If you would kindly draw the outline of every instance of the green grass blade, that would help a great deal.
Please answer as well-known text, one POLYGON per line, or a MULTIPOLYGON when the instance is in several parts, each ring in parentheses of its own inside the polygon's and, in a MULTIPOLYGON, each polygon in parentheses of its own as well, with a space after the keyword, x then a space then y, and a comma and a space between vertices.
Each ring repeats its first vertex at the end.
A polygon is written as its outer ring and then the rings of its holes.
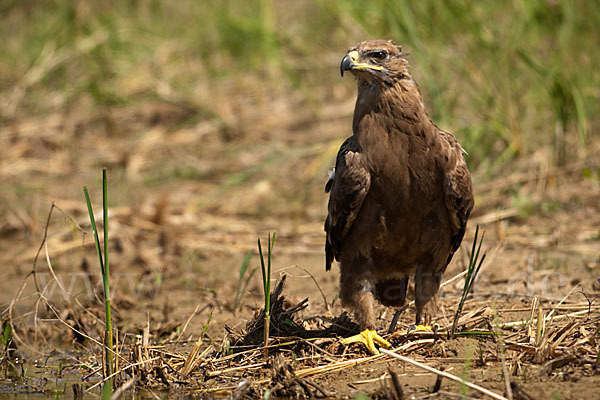
MULTIPOLYGON (((107 204, 107 180, 106 169, 103 169, 103 213, 104 235, 103 239, 104 247, 104 258, 103 256, 98 234, 98 231, 92 205, 87 187, 83 188, 91 224, 100 265, 103 282, 105 309, 105 333, 104 337, 105 353, 106 376, 112 375, 113 367, 113 355, 112 351, 113 345, 111 307, 109 281, 107 256, 108 254, 108 227, 107 204)), ((112 378, 104 386, 112 386, 112 378)))
POLYGON ((267 266, 265 266, 265 262, 260 239, 258 237, 259 259, 260 257, 264 293, 265 297, 264 312, 264 330, 263 334, 264 354, 266 360, 268 357, 268 350, 267 346, 269 341, 270 323, 270 283, 272 251, 275 237, 275 232, 272 238, 270 232, 268 233, 267 262, 267 266))
POLYGON ((253 251, 248 251, 245 256, 244 259, 240 268, 239 277, 239 281, 241 282, 249 265, 253 251))
MULTIPOLYGON (((248 251, 245 256, 240 267, 238 282, 234 298, 232 309, 232 312, 234 315, 239 304, 241 301, 242 294, 245 288, 243 279, 249 265, 252 255, 253 251, 248 251)), ((250 276, 248 280, 252 278, 250 276)))
POLYGON ((478 265, 474 272, 470 281, 470 282, 469 286, 467 290, 467 294, 469 294, 475 281, 481 267, 485 259, 487 254, 485 253, 484 253, 479 261, 478 265))
POLYGON ((271 252, 272 248, 271 239, 271 235, 269 231, 268 236, 268 245, 267 264, 266 287, 265 291, 266 297, 266 303, 265 310, 270 312, 270 288, 271 278, 270 280, 271 274, 271 252))
MULTIPOLYGON (((114 369, 113 342, 112 319, 111 307, 110 286, 108 255, 109 238, 108 233, 108 192, 107 188, 108 184, 107 173, 106 168, 103 168, 102 175, 103 197, 103 221, 104 235, 103 239, 104 243, 104 260, 103 281, 105 305, 105 324, 106 322, 105 333, 106 359, 107 373, 108 376, 112 375, 114 369)), ((109 380, 111 387, 112 385, 112 379, 109 380)))
POLYGON ((467 298, 472 289, 477 276, 486 257, 486 253, 481 254, 481 249, 485 233, 485 231, 479 239, 479 226, 477 226, 473 240, 472 248, 469 259, 469 263, 466 276, 465 277, 465 282, 461 298, 456 310, 451 330, 451 336, 453 337, 457 334, 456 329, 457 324, 467 298))
POLYGON ((101 398, 103 400, 112 400, 113 390, 111 382, 107 381, 102 385, 101 398))
POLYGON ((469 278, 469 284, 466 292, 467 294, 471 292, 472 286, 476 278, 484 260, 485 260, 486 255, 485 253, 479 258, 481 248, 482 244, 485 234, 485 232, 484 232, 481 237, 477 251, 476 255, 473 260, 479 260, 477 266, 472 273, 469 278))
MULTIPOLYGON (((104 288, 105 300, 110 300, 109 273, 108 250, 109 243, 108 226, 108 214, 107 173, 106 168, 103 168, 102 174, 103 188, 103 217, 104 239, 103 237, 104 245, 104 263, 103 280, 104 288)), ((107 326, 107 330, 111 330, 111 326, 107 326)), ((110 321, 106 321, 110 324, 110 321)))
POLYGON ((104 277, 104 263, 99 240, 98 235, 94 214, 92 206, 87 187, 84 186, 83 189, 85 197, 92 229, 96 246, 97 254, 98 254, 101 272, 104 277))
POLYGON ((272 236, 268 232, 268 250, 267 259, 268 257, 267 265, 266 288, 266 310, 270 311, 270 295, 271 273, 271 265, 272 251, 275 240, 276 233, 274 232, 272 236))
POLYGON ((473 271, 472 268, 473 263, 474 265, 474 260, 476 248, 479 229, 479 227, 477 224, 471 251, 469 257, 469 263, 466 276, 465 279, 465 283, 463 289, 463 294, 467 291, 471 276, 473 271))
POLYGON ((264 260, 261 243, 260 239, 259 237, 258 242, 259 255, 261 266, 263 284, 263 288, 265 295, 265 308, 266 308, 268 292, 267 291, 267 282, 265 265, 264 260))
POLYGON ((203 328, 202 335, 203 336, 206 334, 210 323, 213 315, 214 309, 210 311, 210 313, 206 322, 203 328))
POLYGON ((270 287, 271 265, 271 244, 270 231, 268 234, 268 242, 267 263, 266 288, 265 290, 266 298, 266 304, 265 309, 266 311, 270 311, 270 287))

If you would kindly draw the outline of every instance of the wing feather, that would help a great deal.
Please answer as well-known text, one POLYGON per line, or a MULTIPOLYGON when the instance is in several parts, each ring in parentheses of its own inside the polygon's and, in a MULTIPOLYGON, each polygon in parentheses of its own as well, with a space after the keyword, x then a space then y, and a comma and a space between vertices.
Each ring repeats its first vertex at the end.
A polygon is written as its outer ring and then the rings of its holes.
POLYGON ((354 137, 350 136, 341 146, 337 156, 335 169, 326 185, 326 192, 330 193, 328 208, 328 215, 325 222, 326 242, 325 246, 326 256, 326 270, 330 270, 334 258, 339 260, 339 255, 344 240, 357 217, 370 187, 371 177, 366 162, 354 137))
POLYGON ((467 222, 474 204, 471 177, 466 164, 464 157, 465 152, 456 139, 451 133, 441 132, 445 140, 445 160, 447 163, 444 169, 444 190, 446 206, 449 213, 452 237, 451 238, 452 247, 447 262, 450 262, 454 254, 459 248, 465 233, 467 222))

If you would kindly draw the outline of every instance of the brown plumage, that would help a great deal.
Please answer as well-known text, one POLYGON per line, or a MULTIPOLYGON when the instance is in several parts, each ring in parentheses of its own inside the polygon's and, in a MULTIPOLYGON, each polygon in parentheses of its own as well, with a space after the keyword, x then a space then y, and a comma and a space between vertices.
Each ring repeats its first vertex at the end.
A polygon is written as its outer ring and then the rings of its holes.
POLYGON ((326 233, 326 270, 330 269, 334 258, 340 262, 340 297, 344 306, 353 310, 361 329, 373 330, 375 326, 374 301, 390 306, 403 306, 409 277, 415 277, 416 323, 421 324, 424 306, 438 291, 443 273, 462 241, 473 202, 471 178, 463 156, 464 151, 454 136, 438 128, 427 115, 419 88, 410 75, 407 62, 400 47, 383 40, 368 40, 360 43, 350 50, 342 62, 341 71, 350 70, 358 81, 358 94, 353 117, 353 134, 342 145, 338 153, 334 172, 326 186, 326 191, 330 193, 325 229, 326 233))

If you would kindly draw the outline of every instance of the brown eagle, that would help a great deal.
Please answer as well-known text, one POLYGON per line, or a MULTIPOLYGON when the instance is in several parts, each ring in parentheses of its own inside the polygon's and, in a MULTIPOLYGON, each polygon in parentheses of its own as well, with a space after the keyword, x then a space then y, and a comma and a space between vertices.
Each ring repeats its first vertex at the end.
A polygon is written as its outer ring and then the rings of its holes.
POLYGON ((362 333, 346 339, 342 343, 363 342, 371 353, 378 353, 375 343, 389 348, 389 343, 375 332, 374 300, 386 306, 400 307, 404 304, 409 276, 415 276, 416 325, 422 324, 423 308, 438 291, 443 273, 461 243, 473 204, 473 198, 471 178, 463 156, 465 152, 453 135, 438 128, 427 115, 419 88, 408 71, 408 63, 400 47, 387 40, 367 40, 351 48, 341 62, 341 72, 350 71, 358 81, 358 92, 353 118, 353 134, 342 145, 337 155, 336 166, 326 185, 326 192, 330 192, 325 228, 326 234, 326 269, 330 270, 334 258, 340 262, 340 296, 343 306, 353 310, 362 333))

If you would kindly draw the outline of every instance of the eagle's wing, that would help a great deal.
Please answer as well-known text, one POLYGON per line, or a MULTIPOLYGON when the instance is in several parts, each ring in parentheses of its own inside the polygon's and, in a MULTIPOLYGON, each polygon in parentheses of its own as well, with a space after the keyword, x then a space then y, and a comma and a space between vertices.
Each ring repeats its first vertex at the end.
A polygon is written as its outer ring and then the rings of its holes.
POLYGON ((468 219, 474 204, 471 177, 466 164, 463 154, 466 153, 452 134, 440 131, 444 139, 443 144, 445 156, 444 161, 446 164, 443 169, 444 173, 444 190, 446 206, 449 214, 451 227, 451 241, 452 247, 446 265, 450 262, 454 254, 458 249, 463 239, 468 219))
POLYGON ((338 259, 341 246, 344 239, 359 213, 370 186, 371 178, 366 162, 354 137, 350 136, 342 145, 337 155, 335 170, 326 185, 325 191, 330 193, 328 208, 328 215, 325 222, 326 242, 325 246, 326 256, 326 270, 330 270, 334 257, 338 259))

